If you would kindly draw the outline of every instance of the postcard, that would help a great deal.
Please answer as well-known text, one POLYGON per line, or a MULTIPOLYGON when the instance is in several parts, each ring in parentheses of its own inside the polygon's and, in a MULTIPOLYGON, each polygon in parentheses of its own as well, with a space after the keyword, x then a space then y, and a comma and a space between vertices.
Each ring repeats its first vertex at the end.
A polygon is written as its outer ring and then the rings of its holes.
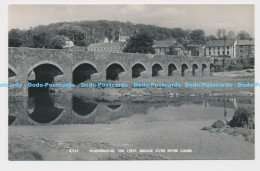
POLYGON ((8 160, 13 161, 30 161, 35 160, 54 161, 146 160, 203 160, 230 159, 255 160, 255 87, 260 86, 255 80, 254 5, 248 4, 82 4, 8 4, 8 82, 0 84, 1 87, 8 87, 8 160))

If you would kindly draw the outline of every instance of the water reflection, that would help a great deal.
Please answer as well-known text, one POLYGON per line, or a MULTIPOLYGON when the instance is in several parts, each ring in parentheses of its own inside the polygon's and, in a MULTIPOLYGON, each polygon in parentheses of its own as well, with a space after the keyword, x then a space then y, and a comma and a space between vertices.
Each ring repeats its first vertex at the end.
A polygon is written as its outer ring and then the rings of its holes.
POLYGON ((60 115, 63 110, 62 108, 59 108, 54 105, 54 103, 53 99, 48 92, 41 92, 39 93, 31 93, 28 98, 28 107, 29 117, 34 121, 38 123, 48 123, 54 120, 60 115))
POLYGON ((122 106, 120 105, 108 105, 106 106, 113 110, 117 109, 122 106))
POLYGON ((155 99, 148 102, 144 101, 134 101, 132 98, 127 101, 113 103, 96 101, 88 99, 85 97, 81 97, 65 94, 65 96, 60 97, 54 94, 46 92, 40 93, 32 93, 27 99, 23 98, 17 99, 9 98, 9 124, 15 125, 42 124, 96 124, 117 123, 125 120, 137 122, 171 121, 186 120, 197 120, 201 119, 206 120, 231 119, 233 117, 235 109, 242 106, 254 106, 254 97, 210 97, 206 98, 198 97, 183 97, 170 99, 166 98, 155 99), (20 105, 25 103, 27 105, 20 105))
POLYGON ((88 115, 94 112, 94 111, 97 107, 97 103, 89 102, 83 100, 78 97, 73 96, 73 101, 72 99, 73 106, 72 104, 73 110, 73 111, 79 115, 84 116, 88 115))

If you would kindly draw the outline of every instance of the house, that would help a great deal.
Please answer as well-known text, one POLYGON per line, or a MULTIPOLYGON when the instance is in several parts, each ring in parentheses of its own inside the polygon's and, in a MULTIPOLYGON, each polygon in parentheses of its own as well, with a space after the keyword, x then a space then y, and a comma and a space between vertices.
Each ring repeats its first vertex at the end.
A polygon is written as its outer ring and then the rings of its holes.
POLYGON ((187 49, 188 50, 191 52, 191 56, 195 56, 204 57, 205 55, 205 46, 201 45, 193 44, 188 44, 187 49))
POLYGON ((64 42, 62 46, 61 44, 62 48, 63 49, 69 49, 74 47, 75 45, 73 41, 72 41, 67 37, 62 37, 64 40, 64 42))
POLYGON ((123 36, 119 35, 118 41, 121 42, 127 42, 127 41, 129 38, 129 36, 123 36))
POLYGON ((103 42, 105 43, 109 43, 109 39, 107 38, 108 37, 104 38, 103 42))
POLYGON ((236 40, 234 45, 235 47, 235 52, 234 56, 237 58, 247 58, 254 57, 254 39, 250 39, 246 40, 236 40))
POLYGON ((127 42, 114 42, 112 43, 94 43, 90 44, 87 48, 87 51, 100 52, 109 52, 122 53, 122 51, 125 46, 127 42))
POLYGON ((178 43, 177 42, 173 48, 172 52, 170 52, 171 55, 175 55, 186 56, 191 56, 191 51, 185 49, 183 45, 178 43))
POLYGON ((206 43, 205 52, 206 57, 218 57, 222 58, 224 57, 231 58, 235 58, 234 53, 235 49, 234 44, 234 40, 211 40, 206 43))
POLYGON ((66 39, 64 47, 63 45, 62 48, 66 49, 74 47, 74 42, 69 39, 66 39))
POLYGON ((169 54, 171 50, 172 52, 173 50, 173 49, 177 42, 176 40, 170 40, 168 41, 155 41, 155 45, 154 43, 153 48, 155 49, 155 53, 158 54, 164 55, 165 54, 169 54))

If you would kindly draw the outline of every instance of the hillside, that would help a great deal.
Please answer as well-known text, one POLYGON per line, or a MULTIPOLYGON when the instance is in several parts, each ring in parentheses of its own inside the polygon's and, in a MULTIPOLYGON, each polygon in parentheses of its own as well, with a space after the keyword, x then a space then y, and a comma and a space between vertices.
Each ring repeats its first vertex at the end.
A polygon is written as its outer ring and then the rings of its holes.
MULTIPOLYGON (((15 47, 20 46, 40 48, 49 48, 51 39, 56 35, 63 35, 71 39, 76 45, 81 46, 85 46, 91 43, 102 42, 106 37, 110 40, 117 41, 119 36, 130 36, 137 32, 145 33, 150 36, 153 40, 163 40, 175 38, 178 42, 183 43, 190 41, 190 34, 194 31, 188 30, 184 30, 180 28, 172 28, 172 29, 160 27, 152 25, 139 24, 135 24, 128 22, 110 21, 102 20, 97 21, 87 21, 67 22, 55 23, 44 26, 42 25, 26 30, 13 29, 9 31, 9 46, 15 47)), ((205 36, 204 30, 199 30, 204 36, 205 36)))

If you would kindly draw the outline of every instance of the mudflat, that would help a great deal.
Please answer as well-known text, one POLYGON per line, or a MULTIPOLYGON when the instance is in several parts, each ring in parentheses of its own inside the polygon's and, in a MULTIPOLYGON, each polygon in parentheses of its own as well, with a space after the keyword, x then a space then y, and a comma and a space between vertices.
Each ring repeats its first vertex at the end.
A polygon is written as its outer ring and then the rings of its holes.
POLYGON ((228 135, 224 133, 217 134, 201 130, 204 126, 210 126, 213 121, 208 120, 184 121, 186 120, 175 122, 173 120, 167 121, 163 120, 154 122, 142 119, 137 114, 130 117, 118 120, 109 124, 95 124, 73 125, 28 126, 9 126, 9 160, 139 160, 170 159, 254 159, 254 143, 247 141, 241 136, 228 135))

